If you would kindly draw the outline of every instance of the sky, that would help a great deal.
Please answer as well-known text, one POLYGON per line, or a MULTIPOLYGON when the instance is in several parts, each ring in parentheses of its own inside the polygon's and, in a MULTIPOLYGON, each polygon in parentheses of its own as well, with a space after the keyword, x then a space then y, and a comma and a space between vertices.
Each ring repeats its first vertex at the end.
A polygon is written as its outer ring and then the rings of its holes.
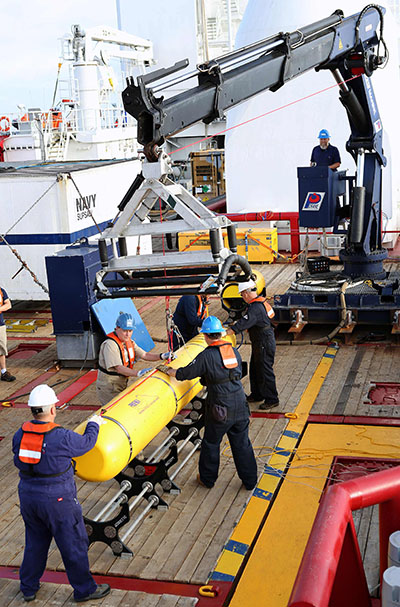
MULTIPOLYGON (((72 24, 81 24, 83 28, 101 25, 117 26, 117 14, 115 0, 69 0, 57 3, 47 0, 1 0, 2 11, 4 19, 0 41, 1 56, 0 69, 0 115, 17 111, 16 105, 21 102, 27 107, 40 107, 44 109, 50 107, 56 77, 58 60, 60 53, 60 37, 69 32, 72 24)), ((138 0, 130 0, 132 5, 138 0)))
MULTIPOLYGON (((117 28, 117 0, 67 0, 56 4, 50 0, 0 0, 3 17, 3 25, 0 41, 0 115, 17 112, 17 104, 23 104, 27 107, 39 107, 44 110, 50 108, 57 74, 57 66, 61 51, 60 38, 65 34, 70 33, 72 24, 79 24, 84 30, 91 27, 104 25, 117 28)), ((121 29, 144 38, 152 40, 158 67, 164 67, 184 58, 196 54, 195 0, 168 0, 168 6, 164 0, 120 0, 121 29), (168 36, 171 31, 174 35, 168 36)))

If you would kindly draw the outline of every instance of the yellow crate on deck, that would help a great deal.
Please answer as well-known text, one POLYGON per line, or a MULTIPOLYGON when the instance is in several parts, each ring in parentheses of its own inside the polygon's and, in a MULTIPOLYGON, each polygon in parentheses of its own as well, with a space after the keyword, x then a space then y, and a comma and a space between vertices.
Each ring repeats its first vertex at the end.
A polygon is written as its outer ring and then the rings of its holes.
MULTIPOLYGON (((274 251, 278 250, 277 228, 250 228, 248 229, 237 229, 236 233, 237 237, 238 250, 238 254, 246 258, 250 262, 265 262, 272 263, 276 257, 274 251)), ((179 251, 187 250, 189 251, 209 249, 210 247, 208 231, 198 231, 196 232, 190 232, 180 233, 178 239, 179 251)), ((223 230, 225 247, 228 247, 228 238, 225 230, 223 230)))

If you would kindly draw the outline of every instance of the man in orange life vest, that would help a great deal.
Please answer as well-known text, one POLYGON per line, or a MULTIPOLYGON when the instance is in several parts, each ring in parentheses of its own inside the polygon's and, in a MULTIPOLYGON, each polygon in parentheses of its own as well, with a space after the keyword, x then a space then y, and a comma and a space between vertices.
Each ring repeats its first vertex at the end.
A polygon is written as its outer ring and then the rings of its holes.
POLYGON ((114 332, 110 333, 100 347, 98 365, 99 370, 96 385, 97 395, 102 405, 105 405, 122 391, 126 389, 130 377, 140 377, 152 369, 150 368, 138 370, 134 369, 134 363, 138 358, 148 361, 155 361, 172 359, 174 357, 172 353, 168 352, 160 354, 146 352, 141 348, 131 339, 134 325, 134 321, 132 315, 128 313, 121 313, 116 320, 116 327, 114 332))
POLYGON ((19 470, 20 480, 18 489, 19 493, 21 513, 25 524, 25 548, 23 560, 20 570, 20 587, 25 601, 29 602, 35 600, 40 585, 39 581, 45 570, 48 552, 53 537, 61 553, 69 581, 74 589, 74 598, 77 603, 95 599, 100 599, 110 593, 110 586, 106 584, 97 585, 89 571, 88 550, 89 543, 82 515, 82 510, 77 498, 73 464, 71 458, 83 455, 93 448, 97 440, 100 425, 105 422, 100 416, 94 415, 88 421, 84 434, 81 435, 55 424, 57 396, 52 388, 43 384, 35 387, 30 394, 28 403, 34 419, 23 424, 13 437, 14 464, 19 470))
POLYGON ((205 426, 200 453, 198 483, 208 488, 213 487, 218 477, 220 454, 220 444, 223 437, 227 433, 238 475, 247 490, 252 490, 257 484, 257 466, 252 446, 248 436, 249 420, 249 409, 241 382, 242 364, 239 352, 228 342, 221 339, 225 332, 218 318, 209 315, 203 322, 201 331, 204 335, 207 346, 189 365, 176 369, 165 366, 163 371, 181 381, 201 377, 201 382, 207 389, 205 408, 205 426))
POLYGON ((239 284, 238 290, 247 305, 247 309, 241 319, 231 326, 228 332, 238 334, 244 330, 248 330, 252 348, 250 364, 250 381, 251 393, 248 398, 248 402, 257 402, 261 403, 259 408, 264 410, 279 406, 279 400, 273 368, 276 346, 274 333, 271 321, 275 314, 271 306, 267 303, 265 297, 257 296, 257 288, 253 279, 239 284))
POLYGON ((180 334, 173 333, 173 350, 175 351, 185 343, 197 335, 204 319, 208 316, 208 296, 203 294, 201 295, 185 295, 180 298, 173 316, 173 321, 178 329, 180 334))

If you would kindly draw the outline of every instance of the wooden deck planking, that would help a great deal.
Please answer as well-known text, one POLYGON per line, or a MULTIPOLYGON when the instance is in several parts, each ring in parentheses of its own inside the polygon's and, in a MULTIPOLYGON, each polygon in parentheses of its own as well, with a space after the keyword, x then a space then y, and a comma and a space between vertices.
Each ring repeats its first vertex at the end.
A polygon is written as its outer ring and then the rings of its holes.
MULTIPOLYGON (((240 518, 244 509, 244 505, 242 496, 243 492, 239 491, 231 505, 227 511, 222 522, 216 530, 213 539, 205 551, 202 559, 189 580, 193 583, 202 583, 202 580, 207 579, 214 568, 216 564, 223 547, 232 534, 232 532, 240 518), (210 570, 210 561, 212 565, 210 570)), ((255 449, 259 472, 262 472, 265 464, 270 460, 271 452, 264 456, 260 456, 257 454, 267 446, 274 448, 287 424, 287 420, 281 419, 275 420, 274 423, 266 424, 260 419, 253 419, 251 422, 251 428, 250 435, 255 449)), ((246 503, 250 497, 249 493, 246 497, 246 503)))
POLYGON ((273 412, 277 411, 290 412, 294 411, 316 368, 325 350, 325 347, 313 346, 278 346, 276 361, 274 368, 277 379, 277 386, 280 404, 279 409, 272 409, 273 412))
MULTIPOLYGON (((137 607, 193 607, 196 603, 198 599, 189 597, 181 597, 174 595, 165 594, 161 595, 142 592, 111 589, 111 593, 104 598, 85 602, 87 607, 137 607)), ((37 594, 36 600, 32 602, 32 607, 40 604, 41 607, 60 607, 74 605, 72 590, 68 584, 64 584, 44 583, 41 587, 37 594)), ((0 603, 1 607, 19 607, 23 604, 22 595, 19 589, 19 580, 14 580, 0 579, 0 603)))
MULTIPOLYGON (((132 541, 135 557, 129 561, 113 557, 111 549, 102 544, 95 544, 88 552, 93 571, 149 578, 151 571, 158 569, 159 579, 172 579, 202 583, 206 580, 243 509, 248 494, 240 486, 231 461, 222 454, 220 478, 212 492, 196 486, 197 455, 176 479, 182 490, 181 496, 166 496, 171 508, 166 513, 153 511, 126 542, 132 541), (165 539, 172 552, 157 568, 160 544, 165 539), (181 541, 176 542, 179 535, 177 521, 186 520, 186 526, 180 533, 181 541), (198 500, 201 491, 207 495, 198 500), (220 499, 210 496, 214 492, 220 499), (176 560, 174 551, 180 554, 176 560), (190 507, 195 512, 190 516, 190 507), (208 507, 209 519, 205 513, 208 507)), ((397 416, 396 407, 374 407, 363 402, 370 381, 399 381, 398 363, 399 349, 393 346, 352 346, 341 347, 311 412, 333 414, 343 388, 348 387, 343 414, 397 416), (345 384, 356 353, 362 347, 365 353, 350 386, 345 384)), ((294 410, 324 351, 318 346, 278 346, 275 367, 281 406, 273 412, 294 410)), ((5 493, 0 496, 0 503, 5 515, 0 522, 0 532, 3 546, 3 528, 14 533, 11 542, 13 551, 23 542, 23 525, 19 515, 16 472, 11 460, 0 467, 0 479, 8 478, 5 493), (9 482, 9 474, 15 474, 15 484, 9 482)), ((94 601, 93 605, 114 607, 143 604, 153 607, 182 607, 194 604, 195 599, 151 595, 114 590, 104 601, 94 601)), ((85 514, 93 517, 118 487, 116 483, 110 481, 106 492, 104 485, 84 482, 77 479, 78 493, 85 514)), ((264 445, 273 448, 288 420, 252 419, 251 433, 254 446, 264 445)), ((151 335, 156 341, 155 351, 165 351, 165 299, 161 299, 144 313, 151 335)), ((377 572, 372 556, 377 543, 369 537, 375 533, 373 515, 363 514, 359 521, 361 546, 366 568, 370 567, 372 581, 377 572)), ((260 268, 267 279, 267 296, 285 291, 296 270, 296 266, 264 266, 260 268)), ((42 372, 40 356, 54 360, 55 344, 27 360, 18 362, 23 380, 6 386, 10 394, 42 372)), ((26 417, 27 410, 0 410, 0 436, 14 432, 26 417)), ((39 604, 46 606, 71 603, 71 588, 67 585, 55 586, 59 591, 39 604)), ((91 385, 71 401, 72 404, 98 406, 95 385, 91 385)), ((65 425, 72 428, 89 416, 87 412, 68 409, 62 412, 68 419, 65 425)), ((72 383, 76 370, 63 370, 53 376, 51 384, 61 378, 69 379, 55 391, 60 391, 72 383)), ((53 547, 48 560, 52 567, 63 570, 58 550, 53 547)), ((211 303, 210 312, 223 319, 225 314, 216 298, 211 303)), ((9 436, 0 442, 0 456, 11 452, 9 436)), ((250 346, 243 344, 240 351, 244 359, 249 360, 250 346)), ((6 581, 6 587, 14 583, 17 595, 19 582, 6 581)), ((172 298, 170 303, 172 312, 179 298, 172 298)), ((9 561, 15 566, 21 553, 9 561)), ((267 458, 257 457, 261 467, 267 458)), ((245 391, 249 393, 247 377, 244 381, 245 391)), ((143 302, 134 301, 139 309, 143 302)), ((0 551, 0 566, 4 564, 0 551)))
POLYGON ((355 352, 353 347, 340 347, 332 364, 332 367, 317 397, 311 413, 322 414, 334 414, 337 403, 346 382, 347 377, 355 356, 355 352))
POLYGON ((377 539, 379 536, 379 506, 374 506, 366 509, 369 515, 368 535, 365 542, 362 554, 363 562, 368 585, 371 595, 375 597, 378 596, 378 588, 380 580, 379 562, 380 558, 379 551, 379 543, 377 539))
POLYGON ((339 350, 330 372, 316 400, 312 413, 325 414, 354 415, 392 417, 398 417, 400 413, 395 406, 378 406, 365 404, 365 398, 371 383, 376 382, 400 382, 399 364, 400 360, 400 349, 395 346, 342 346, 339 350))
POLYGON ((379 541, 376 540, 379 536, 379 506, 377 505, 357 510, 352 513, 358 540, 361 556, 364 564, 364 568, 369 590, 372 596, 377 596, 376 590, 379 585, 379 541))
MULTIPOLYGON (((201 570, 209 573, 219 555, 221 543, 216 543, 211 550, 214 535, 219 531, 214 521, 224 521, 227 513, 231 514, 231 506, 239 494, 240 507, 232 511, 238 514, 232 518, 232 525, 227 526, 222 542, 227 540, 239 515, 247 499, 247 494, 244 489, 240 489, 240 481, 237 477, 232 459, 221 455, 221 473, 215 488, 211 492, 197 486, 195 480, 197 469, 197 458, 182 471, 186 471, 186 479, 178 475, 178 483, 182 488, 182 493, 178 496, 165 496, 171 507, 165 513, 154 511, 152 521, 148 517, 126 542, 134 552, 134 558, 129 561, 113 557, 109 548, 105 548, 94 561, 91 554, 95 547, 90 549, 90 558, 93 570, 104 571, 116 575, 130 575, 148 578, 163 579, 171 579, 165 572, 165 567, 178 569, 182 566, 193 571, 201 566, 201 570), (203 529, 207 528, 208 546, 202 539, 203 529), (160 557, 160 552, 166 555, 162 563, 160 557), (210 506, 210 499, 216 501, 210 506), (187 541, 192 536, 192 543, 187 541), (202 563, 202 559, 206 559, 206 563, 202 563)), ((270 430, 263 420, 251 421, 252 428, 251 432, 257 443, 265 444, 276 423, 269 419, 270 430)), ((206 579, 197 577, 190 580, 203 584, 206 579)), ((272 441, 272 448, 280 435, 280 429, 272 441)), ((277 421, 281 427, 286 424, 286 420, 277 421)), ((260 459, 260 468, 264 463, 260 459)), ((181 581, 187 581, 185 576, 181 581)))
MULTIPOLYGON (((32 381, 41 374, 48 368, 52 366, 57 358, 55 344, 51 342, 45 349, 34 354, 29 359, 22 359, 10 358, 7 362, 7 367, 10 372, 16 376, 16 380, 8 383, 2 382, 0 390, 0 398, 4 399, 23 387, 27 383, 32 381)), ((8 340, 8 348, 10 351, 17 345, 24 343, 23 337, 14 341, 8 340)))

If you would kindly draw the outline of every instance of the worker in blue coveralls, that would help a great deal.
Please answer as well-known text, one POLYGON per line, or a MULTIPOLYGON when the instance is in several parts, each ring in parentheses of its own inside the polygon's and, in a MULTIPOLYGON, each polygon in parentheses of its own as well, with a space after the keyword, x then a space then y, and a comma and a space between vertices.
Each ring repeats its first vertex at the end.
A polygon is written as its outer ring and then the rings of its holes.
POLYGON ((178 330, 178 334, 174 330, 173 337, 173 350, 175 351, 185 343, 197 335, 204 319, 208 316, 208 299, 207 295, 202 294, 200 295, 183 295, 180 299, 173 315, 173 322, 176 326, 178 330))
POLYGON ((247 398, 249 402, 260 403, 259 408, 264 410, 273 408, 279 405, 279 400, 273 367, 276 348, 274 332, 271 322, 275 314, 271 306, 266 302, 266 298, 258 295, 256 283, 252 279, 238 284, 238 290, 247 307, 242 317, 229 328, 228 334, 233 333, 237 334, 247 329, 248 331, 252 347, 250 365, 250 383, 251 393, 247 398))
POLYGON ((313 148, 311 156, 310 166, 327 166, 333 170, 336 170, 341 165, 341 160, 338 148, 330 144, 330 134, 326 129, 322 129, 318 135, 320 141, 319 145, 313 148))
POLYGON ((92 416, 88 421, 84 434, 81 435, 55 424, 57 396, 52 388, 44 384, 35 387, 30 394, 28 404, 31 409, 33 420, 23 424, 13 437, 14 463, 19 470, 20 479, 19 486, 20 509, 25 525, 25 548, 23 560, 20 570, 20 587, 25 601, 29 602, 35 600, 40 585, 39 581, 44 572, 51 541, 53 537, 61 553, 69 581, 74 590, 74 601, 79 602, 102 598, 110 592, 110 586, 106 584, 97 585, 89 571, 88 550, 89 543, 77 494, 74 478, 74 467, 71 458, 85 454, 94 447, 99 433, 99 425, 106 422, 98 415, 92 416))
POLYGON ((257 482, 257 466, 252 446, 248 435, 249 423, 249 410, 241 382, 242 370, 242 362, 238 350, 228 341, 221 339, 225 333, 219 319, 214 316, 209 316, 203 322, 201 331, 204 335, 207 346, 189 365, 176 369, 165 366, 162 370, 180 381, 201 377, 201 383, 208 389, 205 405, 205 425, 199 460, 199 473, 197 479, 199 484, 211 489, 217 480, 220 460, 220 444, 223 437, 227 433, 234 461, 239 477, 247 490, 253 490, 257 482))

